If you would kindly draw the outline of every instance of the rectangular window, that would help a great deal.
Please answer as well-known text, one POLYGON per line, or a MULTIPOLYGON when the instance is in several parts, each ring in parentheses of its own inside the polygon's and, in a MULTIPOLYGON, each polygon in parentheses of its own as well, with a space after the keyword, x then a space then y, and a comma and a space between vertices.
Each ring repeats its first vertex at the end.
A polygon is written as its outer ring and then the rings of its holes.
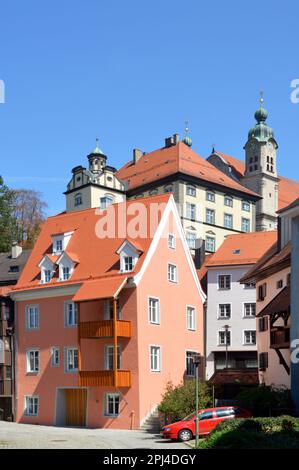
POLYGON ((250 232, 250 219, 244 218, 242 218, 241 225, 241 230, 244 232, 250 232))
POLYGON ((243 314, 245 318, 251 317, 255 317, 256 313, 256 304, 254 303, 244 303, 244 314, 243 314))
POLYGON ((39 310, 38 306, 34 305, 27 305, 26 308, 26 328, 29 329, 35 329, 39 328, 39 310))
POLYGON ((50 282, 52 277, 52 273, 51 270, 46 270, 48 269, 44 270, 44 282, 46 283, 50 282))
POLYGON ((150 346, 150 370, 154 372, 160 372, 161 370, 161 348, 158 346, 150 346))
POLYGON ((196 353, 192 351, 186 351, 186 375, 189 377, 195 377, 195 373, 196 369, 195 365, 193 361, 193 357, 196 353))
POLYGON ((130 256, 125 256, 124 259, 124 270, 125 272, 132 271, 133 269, 133 258, 130 256))
POLYGON ((158 299, 154 298, 149 298, 149 322, 152 323, 156 324, 160 324, 160 304, 158 299))
POLYGON ((226 343, 229 347, 231 343, 231 332, 229 331, 219 331, 218 334, 218 345, 221 346, 226 346, 226 343))
POLYGON ((263 285, 259 285, 258 290, 258 299, 259 301, 263 301, 265 298, 267 294, 267 284, 265 283, 261 284, 263 285))
POLYGON ((63 243, 61 239, 57 240, 56 239, 55 246, 55 251, 58 252, 62 252, 63 248, 63 243))
MULTIPOLYGON (((105 348, 105 369, 108 370, 113 370, 114 368, 114 346, 112 345, 106 345, 105 348)), ((117 369, 121 369, 121 350, 119 344, 117 347, 117 369)))
POLYGON ((72 327, 77 326, 77 306, 74 302, 68 301, 64 303, 65 309, 65 327, 72 327))
POLYGON ((195 331, 196 329, 196 312, 195 308, 191 306, 187 306, 187 329, 190 330, 195 331))
POLYGON ((66 362, 66 372, 77 372, 78 370, 78 349, 76 348, 66 348, 65 350, 66 358, 65 356, 66 362))
POLYGON ((6 366, 5 369, 5 375, 6 379, 11 380, 12 378, 12 367, 10 366, 6 366))
POLYGON ((231 275, 219 275, 218 278, 218 289, 221 290, 230 290, 231 288, 231 275))
POLYGON ((120 395, 116 393, 107 393, 106 396, 105 415, 110 416, 118 416, 120 412, 120 395))
POLYGON ((244 345, 255 345, 256 343, 256 331, 254 330, 245 330, 244 333, 244 345))
POLYGON ((33 349, 27 351, 27 373, 38 373, 39 371, 39 350, 33 349))
POLYGON ((196 241, 196 233, 192 232, 188 232, 187 231, 186 236, 187 243, 190 249, 195 249, 196 241))
POLYGON ((169 234, 168 237, 168 248, 173 249, 175 249, 175 236, 173 234, 169 234))
MULTIPOLYGON (((107 320, 112 320, 113 318, 113 300, 109 299, 110 300, 106 300, 104 304, 104 319, 107 320)), ((116 300, 117 318, 117 320, 121 320, 121 305, 120 300, 118 297, 116 300)))
POLYGON ((219 304, 218 309, 218 318, 221 319, 227 319, 231 317, 231 304, 219 304))
POLYGON ((259 318, 259 330, 260 332, 264 332, 268 330, 268 317, 266 316, 259 318))
POLYGON ((186 216, 188 219, 195 220, 196 218, 196 204, 186 203, 186 216))
POLYGON ((211 202, 215 202, 215 193, 211 191, 207 191, 206 194, 206 200, 211 202))
POLYGON ((62 271, 63 275, 63 280, 68 280, 70 277, 70 268, 68 267, 63 267, 62 271))
POLYGON ((224 199, 224 205, 226 206, 233 207, 233 199, 231 197, 227 196, 225 196, 224 199))
POLYGON ((242 201, 242 210, 249 212, 250 212, 250 203, 246 201, 242 201))
POLYGON ((196 195, 196 188, 192 186, 187 186, 186 189, 186 193, 187 195, 195 197, 196 195))
POLYGON ((27 416, 36 416, 38 415, 39 399, 37 396, 25 396, 24 405, 24 414, 27 416))
POLYGON ((233 216, 230 214, 224 214, 224 227, 227 228, 232 229, 233 227, 233 216))
POLYGON ((259 354, 259 370, 261 371, 265 371, 268 367, 268 353, 266 352, 259 354))
POLYGON ((168 281, 176 283, 177 281, 177 266, 172 264, 168 264, 168 281))
POLYGON ((206 251, 211 252, 215 252, 216 246, 216 241, 215 237, 207 236, 206 237, 206 251))
POLYGON ((278 280, 277 283, 277 289, 279 289, 283 287, 283 280, 281 279, 282 280, 278 280))
POLYGON ((58 367, 60 364, 60 351, 59 347, 52 347, 51 350, 51 366, 54 367, 58 367))
POLYGON ((213 224, 215 224, 215 211, 211 209, 206 209, 206 223, 213 224))
POLYGON ((105 209, 109 207, 113 202, 113 197, 107 196, 105 196, 100 198, 100 209, 104 210, 105 209))

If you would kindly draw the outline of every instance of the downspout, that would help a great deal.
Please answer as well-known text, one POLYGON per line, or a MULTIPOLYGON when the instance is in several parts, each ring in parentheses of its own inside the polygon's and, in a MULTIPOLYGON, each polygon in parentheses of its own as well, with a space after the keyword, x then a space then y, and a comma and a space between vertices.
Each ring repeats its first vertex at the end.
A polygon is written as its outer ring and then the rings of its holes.
POLYGON ((117 348, 117 302, 116 298, 113 298, 113 346, 114 344, 113 351, 113 384, 115 388, 116 390, 118 386, 117 379, 117 357, 118 353, 117 348))

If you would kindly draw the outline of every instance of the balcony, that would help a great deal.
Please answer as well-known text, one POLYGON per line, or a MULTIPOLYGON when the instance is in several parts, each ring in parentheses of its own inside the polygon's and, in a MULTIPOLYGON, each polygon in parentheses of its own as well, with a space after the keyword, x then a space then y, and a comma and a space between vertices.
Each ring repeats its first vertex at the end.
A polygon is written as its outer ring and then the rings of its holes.
MULTIPOLYGON (((113 337, 113 320, 104 320, 102 321, 95 321, 81 322, 79 325, 79 332, 80 338, 86 339, 95 338, 108 338, 113 337)), ((131 321, 117 320, 117 337, 131 338, 132 334, 131 321)))
POLYGON ((288 327, 277 327, 272 329, 271 328, 270 337, 270 348, 275 349, 288 349, 290 346, 290 328, 288 327))
POLYGON ((125 370, 118 370, 116 379, 117 383, 114 383, 114 370, 101 370, 99 371, 79 371, 79 386, 84 387, 84 386, 93 387, 131 387, 131 371, 125 370))

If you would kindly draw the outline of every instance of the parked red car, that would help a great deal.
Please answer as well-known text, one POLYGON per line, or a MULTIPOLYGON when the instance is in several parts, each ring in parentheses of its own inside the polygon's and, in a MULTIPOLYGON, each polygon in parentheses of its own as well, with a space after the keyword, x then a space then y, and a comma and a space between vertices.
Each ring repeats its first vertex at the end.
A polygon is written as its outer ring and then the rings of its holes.
MULTIPOLYGON (((199 435, 204 435, 208 434, 221 422, 226 419, 245 418, 251 417, 252 415, 249 411, 236 407, 231 406, 229 407, 220 407, 203 409, 198 412, 199 416, 198 425, 199 435)), ((188 441, 195 437, 196 429, 196 414, 195 412, 178 422, 172 423, 163 427, 161 433, 164 438, 183 441, 188 441)))

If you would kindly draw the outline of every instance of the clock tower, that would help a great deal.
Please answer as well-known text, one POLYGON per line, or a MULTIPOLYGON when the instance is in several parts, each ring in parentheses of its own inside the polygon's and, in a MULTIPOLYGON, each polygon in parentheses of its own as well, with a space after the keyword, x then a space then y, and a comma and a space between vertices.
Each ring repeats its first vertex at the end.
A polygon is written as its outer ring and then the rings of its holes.
POLYGON ((262 198, 256 205, 256 231, 273 230, 277 228, 278 192, 278 184, 276 154, 278 146, 272 129, 266 122, 268 115, 267 111, 263 108, 263 99, 261 96, 259 109, 255 113, 255 118, 257 122, 253 128, 249 130, 248 139, 244 147, 245 151, 245 173, 241 183, 251 190, 259 194, 262 198))

